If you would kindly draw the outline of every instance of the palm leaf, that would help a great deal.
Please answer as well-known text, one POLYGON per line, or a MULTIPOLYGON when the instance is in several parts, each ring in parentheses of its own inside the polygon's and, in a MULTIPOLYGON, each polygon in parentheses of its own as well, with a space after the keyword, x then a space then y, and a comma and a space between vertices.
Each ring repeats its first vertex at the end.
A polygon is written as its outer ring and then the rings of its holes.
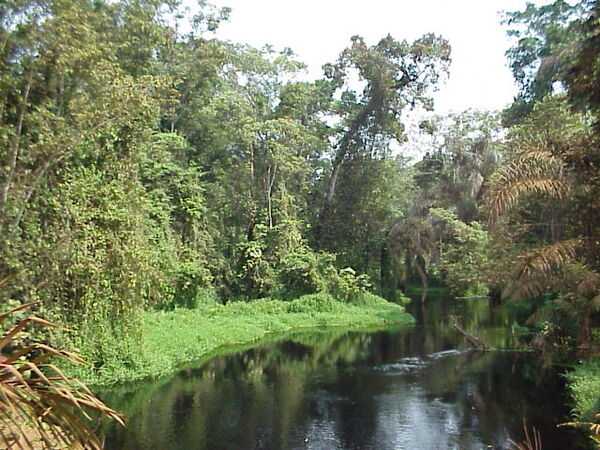
MULTIPOLYGON (((571 239, 539 247, 524 253, 517 257, 517 263, 512 282, 508 284, 502 296, 517 299, 521 299, 534 297, 548 291, 558 281, 562 282, 563 278, 557 275, 576 259, 578 248, 582 245, 582 241, 578 239, 571 239)), ((560 286, 555 286, 560 290, 560 286)))
POLYGON ((542 450, 542 442, 541 435, 538 430, 534 427, 532 427, 531 432, 527 426, 526 422, 527 421, 523 420, 523 428, 525 437, 524 441, 518 443, 512 440, 508 440, 513 450, 542 450))
MULTIPOLYGON (((30 325, 51 326, 49 322, 34 316, 30 316, 18 322, 6 332, 0 342, 0 348, 16 347, 8 354, 0 356, 0 447, 10 449, 55 448, 59 446, 70 448, 76 445, 86 449, 101 450, 102 442, 92 429, 92 416, 104 416, 124 426, 124 418, 118 413, 99 400, 85 385, 67 376, 56 366, 45 361, 58 358, 79 365, 83 360, 77 355, 56 349, 45 344, 35 343, 28 345, 18 344, 21 335, 30 325)), ((4 320, 17 312, 29 309, 34 305, 30 303, 0 316, 0 321, 4 320)))
POLYGON ((578 247, 582 246, 582 241, 578 239, 572 239, 558 242, 537 248, 526 253, 518 257, 519 265, 518 277, 520 278, 532 276, 536 274, 551 275, 557 270, 569 263, 575 260, 578 247))
POLYGON ((490 211, 490 222, 495 223, 499 217, 517 205, 526 195, 535 193, 555 198, 563 198, 568 191, 568 184, 563 175, 563 163, 548 151, 533 149, 523 153, 513 161, 498 170, 493 176, 487 196, 487 201, 490 211))

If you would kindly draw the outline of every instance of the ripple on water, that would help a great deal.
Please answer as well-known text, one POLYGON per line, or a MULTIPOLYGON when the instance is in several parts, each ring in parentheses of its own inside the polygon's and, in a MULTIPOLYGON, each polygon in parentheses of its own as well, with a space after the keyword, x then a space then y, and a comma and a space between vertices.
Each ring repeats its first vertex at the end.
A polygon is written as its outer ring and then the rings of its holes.
POLYGON ((373 368, 375 371, 390 375, 403 374, 410 373, 427 367, 428 363, 424 359, 417 357, 405 357, 396 362, 380 365, 373 368))
POLYGON ((454 356, 458 356, 466 352, 454 349, 431 353, 424 357, 408 357, 402 358, 396 362, 379 365, 374 367, 373 370, 386 374, 393 375, 399 375, 411 373, 421 370, 429 366, 434 361, 440 360, 440 359, 454 356))
POLYGON ((447 357, 456 356, 466 353, 466 351, 461 351, 454 349, 450 349, 452 350, 447 350, 433 353, 427 356, 430 360, 431 359, 435 360, 447 357))

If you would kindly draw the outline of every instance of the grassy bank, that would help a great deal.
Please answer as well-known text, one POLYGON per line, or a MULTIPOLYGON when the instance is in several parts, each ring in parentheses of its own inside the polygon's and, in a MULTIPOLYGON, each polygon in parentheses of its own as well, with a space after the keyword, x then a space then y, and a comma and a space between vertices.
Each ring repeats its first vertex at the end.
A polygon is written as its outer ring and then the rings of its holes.
POLYGON ((114 363, 106 365, 97 370, 79 369, 76 375, 89 384, 99 386, 161 377, 172 373, 183 366, 215 355, 232 347, 246 345, 302 329, 319 328, 334 328, 359 329, 383 327, 393 324, 409 324, 414 320, 401 306, 390 303, 379 297, 369 294, 362 295, 360 300, 349 303, 338 301, 326 294, 312 294, 290 301, 263 299, 250 302, 234 302, 224 305, 214 303, 200 305, 194 309, 179 309, 167 312, 148 312, 143 319, 143 349, 131 364, 114 363))

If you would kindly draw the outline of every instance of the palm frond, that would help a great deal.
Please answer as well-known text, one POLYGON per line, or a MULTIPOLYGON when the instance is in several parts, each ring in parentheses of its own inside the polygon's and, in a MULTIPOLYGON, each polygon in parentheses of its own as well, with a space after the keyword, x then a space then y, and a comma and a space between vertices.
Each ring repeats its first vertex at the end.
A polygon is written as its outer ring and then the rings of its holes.
POLYGON ((600 447, 600 414, 596 414, 594 417, 595 421, 593 422, 577 421, 562 423, 557 426, 559 427, 569 427, 573 428, 580 429, 586 432, 599 449, 600 447))
MULTIPOLYGON (((57 358, 76 364, 83 362, 80 357, 72 353, 58 350, 45 344, 37 343, 27 345, 16 343, 20 336, 29 325, 51 326, 49 322, 31 315, 19 321, 5 333, 0 342, 0 349, 14 347, 9 353, 0 354, 0 447, 10 449, 56 448, 57 445, 70 448, 75 444, 87 449, 100 450, 103 444, 92 429, 92 415, 107 417, 124 426, 124 418, 97 398, 85 385, 67 376, 56 366, 45 361, 57 358)), ((33 304, 29 304, 2 315, 0 321, 19 311, 32 308, 33 304)))
POLYGON ((563 163, 548 151, 535 149, 524 152, 516 159, 500 169, 493 175, 487 198, 487 202, 490 209, 490 220, 493 224, 502 215, 518 204, 521 199, 528 194, 536 193, 554 198, 563 198, 568 191, 568 184, 563 177, 563 163))
POLYGON ((558 281, 562 282, 563 278, 559 273, 570 265, 576 258, 577 249, 582 245, 582 241, 578 239, 572 239, 558 242, 533 249, 517 257, 517 263, 512 282, 508 283, 503 293, 503 297, 509 297, 515 299, 521 299, 534 297, 550 290, 554 287, 561 288, 553 285, 558 281))
POLYGON ((576 259, 576 251, 582 244, 581 240, 577 239, 572 239, 558 242, 537 248, 518 257, 519 265, 518 278, 529 277, 538 274, 550 275, 555 271, 576 259))
POLYGON ((531 428, 531 433, 527 425, 525 419, 523 422, 523 429, 525 437, 524 441, 518 443, 514 441, 510 440, 509 442, 513 450, 542 450, 542 444, 541 435, 538 430, 534 427, 531 428))

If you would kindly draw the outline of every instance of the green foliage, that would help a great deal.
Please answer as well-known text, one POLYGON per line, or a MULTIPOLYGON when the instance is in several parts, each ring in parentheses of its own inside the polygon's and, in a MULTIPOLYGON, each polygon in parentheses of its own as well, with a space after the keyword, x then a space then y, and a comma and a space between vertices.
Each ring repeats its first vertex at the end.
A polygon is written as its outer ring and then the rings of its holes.
POLYGON ((593 359, 576 366, 574 370, 566 374, 569 390, 574 403, 573 407, 577 420, 592 421, 597 413, 600 413, 600 361, 593 359))
POLYGON ((347 267, 342 269, 334 276, 328 289, 335 298, 342 299, 348 302, 351 302, 359 299, 371 289, 372 285, 369 278, 366 274, 361 274, 357 275, 355 271, 351 268, 347 267))
POLYGON ((386 244, 387 234, 397 218, 398 206, 406 202, 406 178, 400 173, 405 162, 402 158, 392 159, 392 145, 405 142, 402 113, 410 105, 432 109, 431 89, 447 73, 450 61, 450 45, 446 40, 433 34, 427 34, 413 42, 399 41, 388 35, 375 44, 370 46, 361 36, 354 36, 350 45, 343 51, 335 64, 324 66, 326 78, 333 83, 338 100, 334 106, 340 120, 334 136, 336 143, 331 151, 331 161, 327 177, 323 179, 323 204, 315 222, 315 238, 320 249, 338 253, 340 264, 370 274, 374 280, 380 279, 380 251, 386 244), (357 76, 365 88, 357 89, 352 81, 357 76))
POLYGON ((279 281, 283 295, 287 297, 295 297, 301 295, 327 291, 333 277, 337 272, 334 265, 335 257, 332 255, 324 253, 315 253, 306 248, 300 250, 289 254, 284 257, 278 270, 279 281))
POLYGON ((281 294, 285 297, 293 297, 306 294, 314 294, 324 292, 331 294, 336 299, 350 302, 359 298, 373 287, 368 276, 364 274, 357 275, 353 269, 348 267, 339 270, 334 266, 335 256, 324 253, 315 253, 304 247, 301 251, 289 254, 283 260, 278 272, 281 294))
POLYGON ((489 264, 488 253, 488 234, 479 223, 475 222, 468 224, 459 220, 455 214, 450 211, 437 208, 430 211, 435 220, 443 222, 447 238, 442 240, 440 255, 439 269, 443 275, 445 281, 453 294, 457 296, 486 295, 488 291, 484 281, 485 274, 484 269, 489 264))
POLYGON ((209 272, 202 267, 202 263, 198 261, 193 261, 185 262, 178 263, 173 279, 173 286, 175 290, 172 302, 172 306, 185 307, 192 308, 196 307, 199 302, 206 301, 207 294, 210 299, 210 292, 207 287, 210 286, 211 277, 209 272))
MULTIPOLYGON (((289 49, 280 51, 221 41, 210 34, 230 13, 201 1, 196 16, 185 24, 185 4, 176 0, 118 1, 25 0, 6 4, 0 15, 0 272, 0 280, 9 279, 0 301, 20 303, 39 298, 46 313, 69 328, 48 337, 78 347, 99 374, 144 366, 144 319, 149 311, 216 307, 235 298, 250 300, 273 296, 289 299, 305 294, 324 296, 329 295, 346 303, 363 302, 380 281, 389 228, 407 211, 412 184, 404 157, 391 158, 391 148, 404 140, 401 112, 410 104, 431 107, 430 91, 449 68, 450 46, 442 37, 428 34, 411 43, 386 36, 372 47, 356 36, 333 65, 327 65, 323 77, 312 82, 295 81, 304 66, 289 49), (328 172, 342 165, 337 196, 328 172), (354 72, 368 85, 361 93, 351 83, 354 72), (327 197, 328 211, 318 211, 327 197)), ((235 307, 251 310, 264 304, 259 301, 235 307)))
POLYGON ((578 45, 582 37, 580 30, 580 22, 591 4, 586 0, 575 2, 558 0, 539 6, 530 3, 521 11, 513 11, 505 14, 504 24, 509 27, 507 33, 516 42, 506 53, 514 77, 521 89, 515 102, 505 113, 505 121, 510 124, 517 122, 530 112, 534 104, 550 94, 555 93, 557 82, 564 82, 571 70, 578 45))
POLYGON ((304 313, 313 315, 320 313, 340 313, 344 311, 344 304, 338 301, 335 301, 333 297, 328 294, 321 293, 304 296, 301 298, 291 301, 288 307, 288 312, 293 313, 304 313))
POLYGON ((56 220, 48 231, 48 243, 52 255, 44 255, 49 283, 45 291, 40 293, 46 304, 56 311, 78 331, 85 346, 81 351, 99 366, 107 359, 112 361, 115 353, 121 354, 123 359, 130 360, 138 349, 139 335, 136 329, 140 313, 149 305, 158 303, 165 294, 166 281, 161 271, 161 247, 153 245, 163 236, 153 236, 153 224, 147 217, 140 186, 124 184, 118 175, 113 179, 104 172, 92 169, 80 169, 73 172, 57 191, 58 198, 52 199, 56 220))
POLYGON ((531 112, 520 124, 511 129, 508 142, 509 158, 493 177, 488 194, 491 220, 496 225, 493 240, 501 242, 501 246, 494 245, 492 256, 496 266, 494 278, 496 284, 503 284, 503 295, 528 301, 548 293, 559 294, 551 304, 542 304, 534 315, 541 318, 535 322, 546 321, 557 328, 547 336, 575 336, 581 347, 589 347, 591 318, 595 311, 595 300, 600 288, 598 259, 597 220, 586 212, 597 207, 599 190, 596 165, 590 163, 595 157, 590 150, 595 140, 590 123, 585 116, 572 111, 563 95, 537 102, 531 112))

